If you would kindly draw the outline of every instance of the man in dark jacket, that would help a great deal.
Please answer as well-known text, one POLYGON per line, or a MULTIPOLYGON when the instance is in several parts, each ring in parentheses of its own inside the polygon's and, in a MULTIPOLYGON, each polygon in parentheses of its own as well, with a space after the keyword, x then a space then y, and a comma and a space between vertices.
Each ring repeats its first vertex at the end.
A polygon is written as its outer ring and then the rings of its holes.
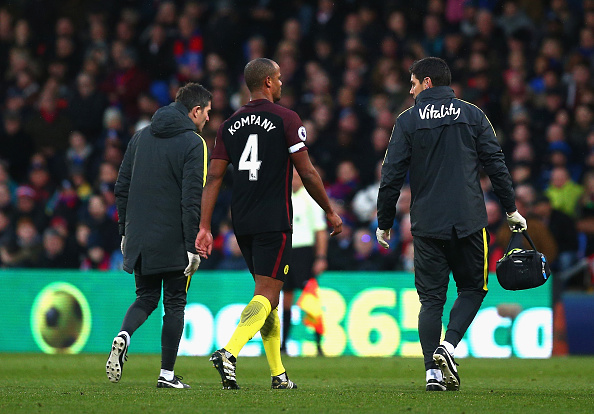
POLYGON ((387 239, 395 217, 396 205, 407 171, 410 171, 411 205, 411 230, 413 235, 415 282, 421 304, 418 327, 424 358, 428 391, 459 390, 460 380, 453 357, 454 351, 478 311, 487 292, 488 250, 487 215, 478 171, 481 165, 490 178, 495 192, 507 213, 508 224, 512 230, 526 230, 526 220, 517 212, 511 178, 491 124, 483 112, 473 104, 457 99, 449 86, 451 82, 450 70, 442 59, 430 57, 414 62, 411 68, 411 93, 415 99, 415 105, 398 116, 384 160, 378 197, 378 228, 376 234, 380 244, 388 249, 387 239), (443 308, 445 304, 450 270, 456 283, 458 296, 451 310, 444 342, 440 343, 443 308))
POLYGON ((151 125, 137 132, 130 142, 121 165, 115 189, 119 229, 122 240, 121 246, 124 257, 123 270, 135 274, 137 298, 125 315, 120 332, 114 339, 106 367, 108 379, 113 383, 120 380, 131 336, 156 308, 163 288, 164 315, 161 341, 162 345, 161 371, 157 384, 157 388, 191 388, 174 375, 174 366, 184 325, 184 310, 191 277, 201 263, 194 246, 200 219, 202 189, 206 178, 207 160, 207 145, 199 134, 208 120, 211 107, 211 94, 199 84, 190 83, 178 90, 175 102, 158 110, 153 116, 151 125))

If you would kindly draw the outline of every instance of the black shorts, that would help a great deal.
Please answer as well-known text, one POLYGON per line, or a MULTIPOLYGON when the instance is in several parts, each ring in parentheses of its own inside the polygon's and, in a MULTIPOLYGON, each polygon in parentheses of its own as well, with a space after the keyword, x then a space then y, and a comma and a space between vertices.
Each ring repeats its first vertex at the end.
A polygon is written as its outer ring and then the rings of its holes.
POLYGON ((415 284, 419 294, 445 298, 449 281, 449 275, 451 270, 458 292, 468 290, 487 292, 488 276, 488 252, 489 234, 486 229, 482 229, 466 237, 458 239, 454 234, 450 240, 445 240, 414 236, 414 260, 415 284))
POLYGON ((284 282, 289 271, 289 264, 291 255, 292 235, 290 232, 267 232, 249 235, 236 236, 237 241, 250 272, 254 275, 268 276, 280 280, 284 282))
POLYGON ((313 266, 315 258, 314 255, 314 246, 305 246, 307 247, 292 248, 291 259, 288 273, 283 286, 283 290, 288 291, 299 290, 303 289, 308 280, 313 277, 313 266))

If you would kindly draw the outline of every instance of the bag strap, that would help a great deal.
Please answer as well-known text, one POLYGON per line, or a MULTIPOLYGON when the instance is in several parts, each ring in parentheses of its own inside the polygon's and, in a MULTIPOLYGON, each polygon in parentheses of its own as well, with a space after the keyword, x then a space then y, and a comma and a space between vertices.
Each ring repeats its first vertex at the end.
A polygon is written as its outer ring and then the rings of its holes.
POLYGON ((538 251, 537 250, 532 240, 528 234, 527 230, 522 230, 524 231, 516 232, 512 232, 512 237, 511 235, 510 240, 506 249, 507 254, 510 250, 511 245, 514 238, 517 234, 522 234, 528 241, 534 251, 538 251))

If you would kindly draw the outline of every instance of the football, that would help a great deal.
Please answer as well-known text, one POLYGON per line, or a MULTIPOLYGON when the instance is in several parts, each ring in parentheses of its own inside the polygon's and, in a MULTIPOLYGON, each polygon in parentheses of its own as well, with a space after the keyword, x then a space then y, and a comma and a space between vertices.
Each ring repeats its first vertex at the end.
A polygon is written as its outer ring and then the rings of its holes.
POLYGON ((41 337, 46 344, 57 352, 66 352, 76 341, 81 333, 83 318, 81 307, 78 301, 71 293, 61 290, 54 290, 45 296, 39 309, 38 317, 40 318, 40 322, 39 326, 41 337))

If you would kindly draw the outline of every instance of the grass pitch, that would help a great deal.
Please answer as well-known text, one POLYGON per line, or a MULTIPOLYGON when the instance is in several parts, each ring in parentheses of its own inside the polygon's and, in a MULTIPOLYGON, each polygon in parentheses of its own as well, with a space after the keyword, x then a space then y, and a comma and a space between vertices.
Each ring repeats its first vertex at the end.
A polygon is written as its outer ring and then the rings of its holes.
POLYGON ((176 370, 193 388, 189 390, 156 389, 160 356, 130 354, 121 382, 114 385, 107 380, 104 367, 107 355, 72 355, 0 354, 0 413, 168 413, 332 413, 336 412, 411 413, 594 413, 594 357, 553 358, 548 360, 493 359, 460 359, 461 388, 460 392, 426 392, 423 365, 421 359, 403 358, 365 358, 349 357, 327 358, 284 358, 284 363, 292 380, 300 387, 296 390, 271 390, 268 367, 264 357, 239 359, 237 374, 241 390, 222 390, 219 376, 206 357, 178 357, 176 370))

